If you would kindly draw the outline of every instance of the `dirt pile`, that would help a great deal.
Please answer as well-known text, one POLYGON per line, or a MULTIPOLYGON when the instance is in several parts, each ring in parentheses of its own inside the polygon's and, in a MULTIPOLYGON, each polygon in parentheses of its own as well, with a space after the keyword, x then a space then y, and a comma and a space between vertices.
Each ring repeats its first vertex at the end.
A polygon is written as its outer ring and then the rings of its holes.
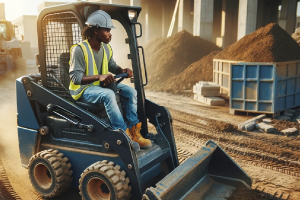
POLYGON ((231 197, 227 200, 240 200, 242 196, 243 198, 243 200, 269 200, 273 199, 270 195, 266 194, 265 194, 262 192, 256 191, 258 190, 252 190, 254 189, 249 190, 248 188, 242 187, 238 187, 231 197))
POLYGON ((171 78, 177 75, 183 71, 191 64, 197 61, 203 57, 216 50, 222 50, 211 42, 203 39, 199 37, 192 35, 186 31, 182 31, 166 39, 158 39, 154 40, 145 46, 145 49, 147 57, 147 68, 149 81, 149 85, 145 88, 148 89, 161 91, 164 90, 166 81, 171 78))
POLYGON ((160 37, 156 37, 152 39, 144 46, 146 57, 148 59, 153 55, 161 48, 162 48, 165 43, 166 40, 164 38, 160 37))
POLYGON ((213 81, 213 57, 221 51, 213 51, 208 55, 197 61, 188 66, 183 72, 167 80, 166 85, 164 91, 176 94, 183 94, 184 90, 191 90, 193 86, 194 85, 201 80, 202 81, 213 81))
POLYGON ((300 47, 294 39, 284 30, 280 26, 275 23, 271 23, 261 28, 250 34, 245 36, 237 42, 223 50, 223 51, 216 55, 215 58, 221 59, 242 61, 251 62, 282 62, 287 61, 300 60, 300 47))

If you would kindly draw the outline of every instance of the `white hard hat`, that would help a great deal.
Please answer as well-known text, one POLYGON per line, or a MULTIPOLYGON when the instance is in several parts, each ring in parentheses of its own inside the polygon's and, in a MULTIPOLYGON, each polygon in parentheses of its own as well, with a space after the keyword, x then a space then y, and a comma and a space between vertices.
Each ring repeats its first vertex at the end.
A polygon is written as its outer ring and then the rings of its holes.
POLYGON ((113 29, 115 28, 112 23, 112 20, 109 14, 104 11, 100 10, 96 10, 98 11, 93 12, 88 18, 85 24, 89 26, 95 26, 104 28, 108 28, 113 29))

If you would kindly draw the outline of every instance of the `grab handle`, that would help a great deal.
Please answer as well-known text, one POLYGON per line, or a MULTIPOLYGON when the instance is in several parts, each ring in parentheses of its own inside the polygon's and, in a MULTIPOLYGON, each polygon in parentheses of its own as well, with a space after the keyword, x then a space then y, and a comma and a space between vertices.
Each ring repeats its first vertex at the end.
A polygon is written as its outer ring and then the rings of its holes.
POLYGON ((136 34, 136 38, 138 38, 142 37, 142 27, 141 23, 137 22, 133 23, 136 25, 137 23, 140 27, 140 35, 138 37, 136 34))
POLYGON ((145 85, 144 83, 143 86, 146 86, 148 83, 148 79, 147 75, 146 64, 145 59, 144 50, 142 46, 138 46, 137 48, 142 50, 143 59, 144 69, 146 81, 145 85))

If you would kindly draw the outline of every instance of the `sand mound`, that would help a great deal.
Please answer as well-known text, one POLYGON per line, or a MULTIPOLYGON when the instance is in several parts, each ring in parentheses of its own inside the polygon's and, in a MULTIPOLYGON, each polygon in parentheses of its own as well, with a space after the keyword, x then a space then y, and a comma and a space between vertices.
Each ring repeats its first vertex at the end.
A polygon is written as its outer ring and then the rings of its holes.
POLYGON ((156 37, 154 38, 147 43, 144 47, 146 56, 146 58, 149 58, 157 52, 155 51, 157 51, 161 48, 162 48, 165 43, 165 39, 161 37, 156 37))
POLYGON ((275 23, 271 23, 261 28, 250 34, 245 36, 237 42, 223 50, 223 51, 216 55, 215 58, 221 59, 242 61, 251 62, 280 62, 296 60, 300 60, 300 48, 296 41, 284 30, 280 26, 275 23))
POLYGON ((191 64, 197 61, 203 57, 216 50, 222 50, 211 42, 203 39, 197 36, 192 35, 186 31, 182 31, 166 39, 158 39, 151 42, 145 46, 145 49, 147 57, 147 68, 149 81, 149 85, 145 89, 158 90, 163 90, 165 85, 164 84, 168 79, 172 77, 177 75, 183 71, 191 64))
POLYGON ((183 72, 169 79, 168 80, 166 84, 166 88, 164 91, 173 93, 177 94, 181 94, 184 90, 191 90, 194 84, 195 85, 197 82, 202 81, 212 81, 213 79, 213 57, 221 51, 213 51, 208 55, 204 57, 198 61, 193 63, 186 68, 183 72))

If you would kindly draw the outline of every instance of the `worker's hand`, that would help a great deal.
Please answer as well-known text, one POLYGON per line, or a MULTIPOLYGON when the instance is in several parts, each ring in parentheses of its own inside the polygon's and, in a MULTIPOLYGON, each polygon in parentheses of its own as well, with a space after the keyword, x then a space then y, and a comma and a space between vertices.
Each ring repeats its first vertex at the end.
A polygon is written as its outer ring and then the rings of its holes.
POLYGON ((133 77, 133 71, 131 69, 127 68, 125 69, 123 69, 123 73, 128 73, 128 76, 125 78, 129 78, 133 77))
POLYGON ((115 82, 115 80, 112 74, 108 74, 104 75, 99 75, 99 81, 105 83, 107 85, 111 84, 111 83, 115 82))

